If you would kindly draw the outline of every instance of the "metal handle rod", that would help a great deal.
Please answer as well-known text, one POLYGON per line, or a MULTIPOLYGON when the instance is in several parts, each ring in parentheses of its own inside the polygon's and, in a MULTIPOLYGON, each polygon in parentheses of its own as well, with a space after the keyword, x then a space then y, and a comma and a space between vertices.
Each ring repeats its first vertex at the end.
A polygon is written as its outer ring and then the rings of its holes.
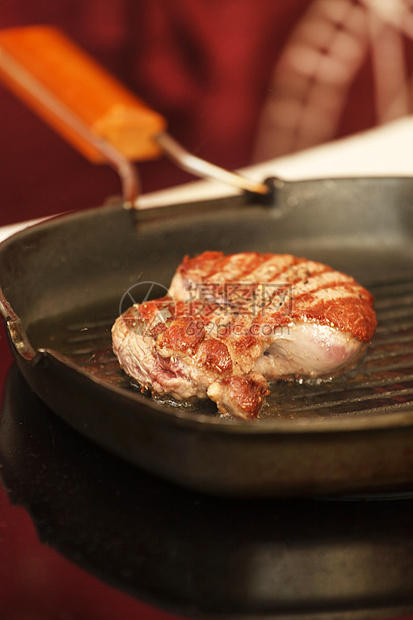
POLYGON ((167 133, 157 134, 155 139, 168 157, 182 168, 203 178, 207 178, 220 181, 243 190, 264 195, 269 193, 269 187, 263 183, 254 181, 246 178, 236 173, 230 172, 206 161, 192 154, 185 149, 178 143, 167 133))

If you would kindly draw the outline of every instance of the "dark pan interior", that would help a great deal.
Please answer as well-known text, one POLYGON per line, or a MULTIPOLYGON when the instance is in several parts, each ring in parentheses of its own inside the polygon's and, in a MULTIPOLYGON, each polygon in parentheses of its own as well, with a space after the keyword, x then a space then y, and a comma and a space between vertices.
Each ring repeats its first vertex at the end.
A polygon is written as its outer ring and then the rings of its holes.
MULTIPOLYGON (((13 347, 19 367, 36 392, 68 422, 119 455, 180 482, 218 492, 236 489, 257 494, 311 489, 327 491, 371 486, 371 480, 348 484, 351 475, 344 465, 338 473, 331 465, 331 454, 314 469, 313 480, 308 479, 305 461, 295 475, 284 463, 275 463, 271 446, 260 444, 248 458, 243 444, 246 434, 263 435, 291 432, 297 436, 294 423, 305 435, 307 422, 343 424, 357 422, 357 430, 369 428, 368 420, 387 419, 377 426, 392 425, 390 414, 407 414, 413 411, 413 209, 413 180, 406 178, 274 182, 274 203, 270 206, 255 204, 248 195, 136 214, 114 205, 57 218, 22 232, 3 243, 0 249, 0 279, 4 298, 21 320, 21 330, 35 351, 44 351, 29 361, 23 359, 19 345, 13 347), (246 430, 243 422, 219 418, 210 402, 179 404, 146 396, 123 374, 111 352, 110 328, 132 289, 136 301, 140 283, 153 282, 166 287, 184 254, 194 255, 206 250, 287 252, 326 263, 355 277, 375 294, 379 321, 377 332, 363 362, 355 369, 328 382, 307 384, 276 382, 260 419, 246 430), (199 424, 210 433, 224 433, 225 437, 206 474, 203 459, 209 460, 210 451, 204 434, 204 453, 200 447, 199 424), (238 476, 236 451, 249 461, 250 478, 238 476), (240 446, 228 448, 229 432, 238 434, 240 446), (264 469, 272 468, 272 477, 263 476, 261 488, 256 482, 264 469), (194 431, 195 443, 179 433, 194 431), (176 455, 185 453, 186 462, 177 462, 176 455), (322 484, 330 469, 331 479, 322 484)), ((384 483, 411 481, 406 458, 401 473, 399 461, 384 483)), ((360 444, 354 443, 341 458, 352 468, 360 468, 354 460, 356 447, 361 454, 360 444)), ((383 463, 375 463, 370 472, 373 481, 383 469, 383 463)), ((280 458, 296 460, 297 444, 291 443, 291 452, 280 458)), ((396 427, 412 425, 410 418, 397 419, 396 427)), ((321 450, 313 441, 307 448, 321 450)), ((372 453, 382 448, 371 445, 372 453)))
MULTIPOLYGON (((111 352, 110 326, 129 299, 128 290, 136 301, 148 288, 138 283, 151 282, 167 287, 173 273, 185 254, 194 255, 205 250, 287 252, 324 262, 355 277, 375 294, 379 325, 376 336, 361 366, 329 383, 301 385, 281 382, 275 385, 261 418, 264 423, 270 418, 290 418, 379 412, 406 406, 413 383, 412 313, 413 287, 412 201, 413 183, 410 179, 353 179, 286 183, 276 182, 275 202, 272 206, 255 205, 240 197, 179 208, 170 216, 160 210, 152 216, 137 217, 119 207, 103 208, 56 219, 22 233, 4 245, 1 255, 1 283, 5 297, 19 317, 34 349, 48 348, 65 355, 85 371, 107 383, 135 393, 139 391, 120 369, 111 352), (387 403, 394 390, 398 399, 387 403), (378 400, 377 393, 386 394, 378 400)), ((205 401, 182 405, 185 410, 215 415, 215 408, 205 401)), ((162 405, 176 409, 176 403, 164 399, 162 405)), ((156 285, 152 291, 162 291, 156 285)))

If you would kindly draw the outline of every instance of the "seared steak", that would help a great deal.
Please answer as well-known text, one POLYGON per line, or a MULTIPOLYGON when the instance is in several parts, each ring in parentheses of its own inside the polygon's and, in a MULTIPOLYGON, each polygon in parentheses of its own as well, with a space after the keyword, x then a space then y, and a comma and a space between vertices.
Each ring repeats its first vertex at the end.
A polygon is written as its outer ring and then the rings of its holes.
POLYGON ((352 278, 320 263, 288 255, 263 254, 251 252, 225 256, 219 252, 207 252, 194 258, 186 258, 176 271, 167 297, 134 305, 117 319, 112 330, 113 348, 124 371, 137 380, 142 387, 183 400, 193 397, 213 399, 221 413, 249 419, 257 417, 268 391, 268 382, 281 379, 328 377, 356 363, 374 333, 376 322, 372 295, 352 278))

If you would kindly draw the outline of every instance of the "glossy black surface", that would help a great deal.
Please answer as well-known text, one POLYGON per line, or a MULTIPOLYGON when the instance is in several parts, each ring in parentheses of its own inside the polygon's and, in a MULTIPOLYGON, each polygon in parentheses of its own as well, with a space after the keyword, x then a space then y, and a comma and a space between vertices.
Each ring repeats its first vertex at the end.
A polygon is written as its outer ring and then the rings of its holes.
POLYGON ((45 407, 24 381, 17 368, 13 365, 6 382, 0 429, 0 455, 3 481, 11 499, 27 508, 43 541, 77 564, 118 588, 169 610, 191 616, 259 617, 370 618, 390 617, 413 610, 413 501, 407 492, 401 499, 390 495, 386 501, 373 496, 346 501, 322 500, 234 500, 214 498, 182 489, 143 472, 108 454, 76 433, 45 407))

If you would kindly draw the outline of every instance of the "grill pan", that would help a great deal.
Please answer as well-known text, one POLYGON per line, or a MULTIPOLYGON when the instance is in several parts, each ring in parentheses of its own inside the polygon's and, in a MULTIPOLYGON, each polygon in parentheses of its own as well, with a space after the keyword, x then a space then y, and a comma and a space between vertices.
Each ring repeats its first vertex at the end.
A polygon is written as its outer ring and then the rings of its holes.
POLYGON ((0 246, 1 305, 15 359, 27 381, 47 405, 78 430, 120 457, 175 482, 211 493, 248 496, 329 494, 404 489, 413 484, 413 272, 412 217, 413 179, 383 178, 288 182, 275 181, 273 205, 259 205, 242 196, 140 212, 113 205, 55 218, 14 235, 0 246), (120 370, 110 350, 110 329, 125 293, 139 282, 150 281, 167 286, 184 253, 192 255, 203 250, 289 252, 323 262, 352 275, 377 296, 378 330, 365 358, 357 368, 329 382, 316 384, 276 383, 261 418, 254 423, 219 418, 208 402, 182 406, 143 395, 120 370))
POLYGON ((0 305, 14 357, 26 380, 48 406, 80 432, 117 455, 156 474, 186 486, 214 494, 240 496, 278 496, 356 493, 407 489, 413 485, 413 275, 412 212, 413 180, 408 178, 367 178, 284 182, 278 179, 266 181, 267 193, 246 192, 239 196, 189 204, 171 205, 149 210, 125 209, 129 189, 121 203, 55 218, 19 233, 0 245, 0 305), (362 364, 332 381, 303 384, 279 382, 272 386, 272 392, 259 420, 254 423, 220 418, 210 402, 182 404, 141 394, 138 387, 122 373, 111 351, 110 328, 131 290, 138 291, 146 281, 166 288, 184 254, 193 255, 207 250, 291 253, 328 264, 353 276, 375 295, 379 326, 362 364))

